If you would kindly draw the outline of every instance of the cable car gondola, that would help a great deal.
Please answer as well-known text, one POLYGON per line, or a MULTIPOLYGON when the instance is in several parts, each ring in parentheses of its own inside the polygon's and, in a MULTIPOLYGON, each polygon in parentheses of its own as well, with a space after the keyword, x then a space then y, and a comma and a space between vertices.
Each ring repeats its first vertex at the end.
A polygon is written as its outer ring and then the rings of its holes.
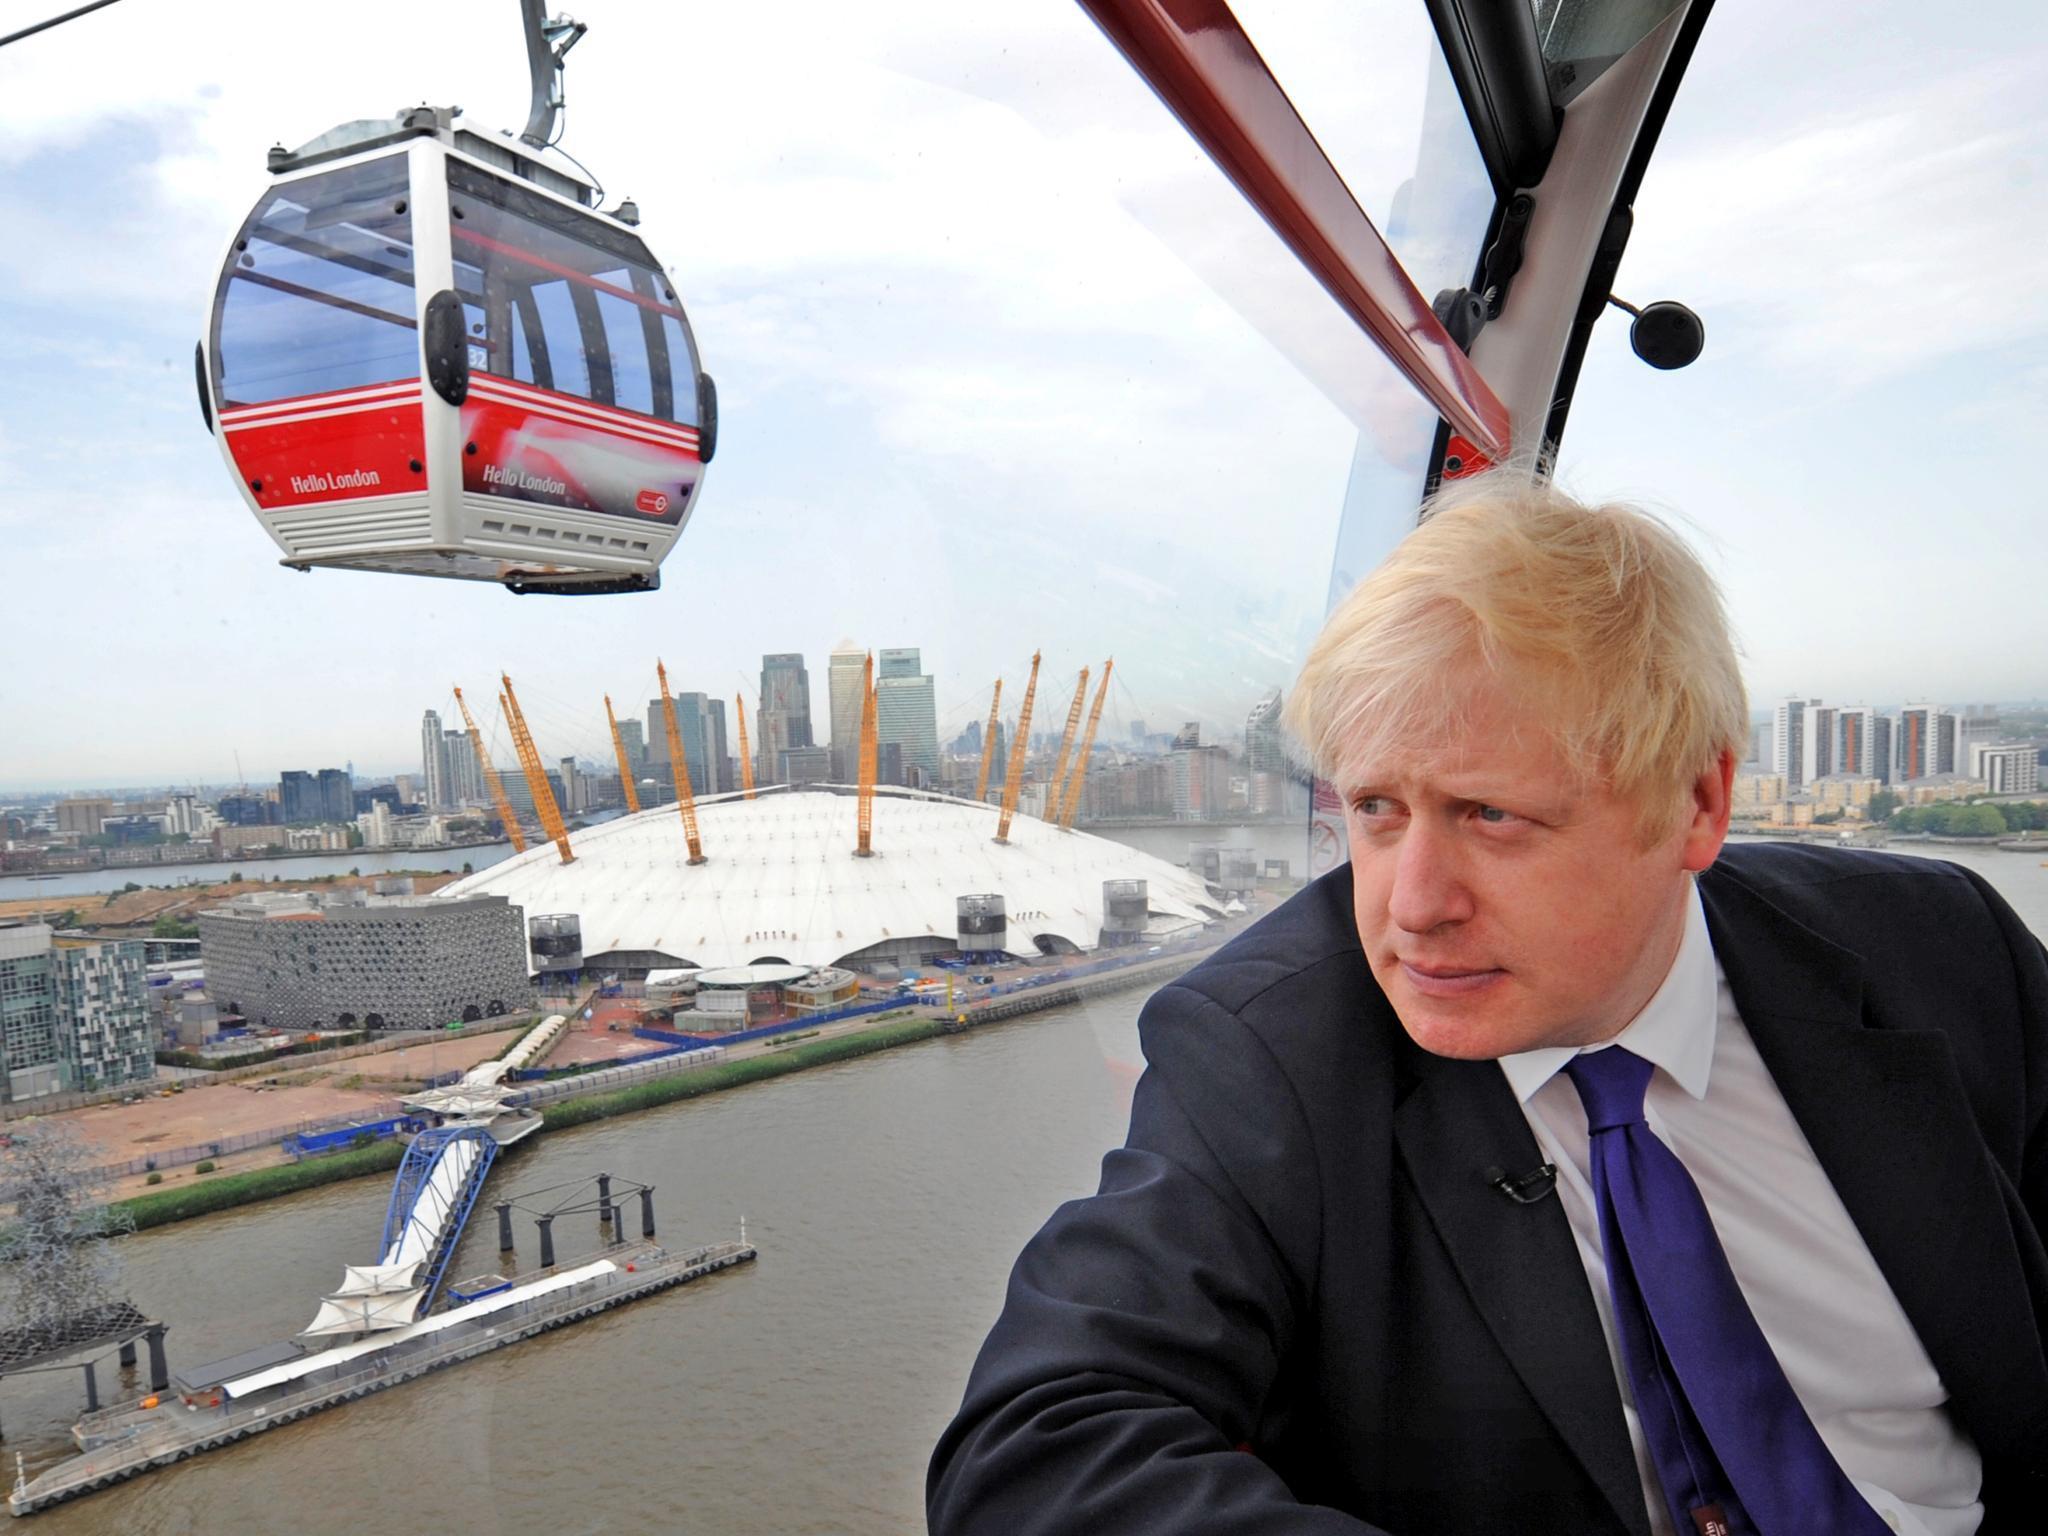
POLYGON ((600 212, 597 186, 543 158, 559 106, 559 70, 581 24, 541 21, 538 0, 522 0, 534 73, 534 110, 521 137, 463 127, 457 110, 428 107, 340 126, 294 151, 270 151, 272 183, 235 236, 221 269, 197 366, 201 410, 249 506, 296 570, 319 566, 499 582, 516 592, 605 593, 655 589, 664 559, 692 514, 717 437, 716 395, 673 285, 640 236, 632 202, 600 212))

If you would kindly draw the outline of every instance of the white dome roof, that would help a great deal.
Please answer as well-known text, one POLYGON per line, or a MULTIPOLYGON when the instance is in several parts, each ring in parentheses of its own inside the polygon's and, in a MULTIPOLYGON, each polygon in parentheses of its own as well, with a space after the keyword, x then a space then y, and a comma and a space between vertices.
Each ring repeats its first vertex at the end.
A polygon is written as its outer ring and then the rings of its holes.
POLYGON ((1109 879, 1144 879, 1151 912, 1195 923, 1219 914, 1200 878, 1152 856, 1018 813, 1006 847, 993 842, 998 808, 924 792, 877 788, 873 810, 872 858, 855 856, 857 801, 851 792, 763 790, 751 801, 737 794, 701 799, 696 804, 705 863, 689 867, 679 813, 672 803, 571 834, 575 862, 565 866, 547 840, 436 893, 444 897, 486 894, 506 897, 529 913, 577 913, 587 957, 618 951, 656 951, 693 966, 727 967, 771 959, 803 966, 826 966, 877 944, 926 936, 955 937, 959 896, 999 892, 1006 900, 1011 952, 1033 953, 1037 934, 1054 935, 1081 949, 1095 948, 1102 924, 1102 884, 1109 879))

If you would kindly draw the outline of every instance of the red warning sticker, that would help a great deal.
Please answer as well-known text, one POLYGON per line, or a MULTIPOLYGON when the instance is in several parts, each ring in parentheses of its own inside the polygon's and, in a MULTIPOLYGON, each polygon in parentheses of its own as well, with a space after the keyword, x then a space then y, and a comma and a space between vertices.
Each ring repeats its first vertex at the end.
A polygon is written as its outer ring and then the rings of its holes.
POLYGON ((660 516, 666 513, 669 507, 669 497, 664 493, 650 489, 641 489, 634 502, 638 511, 654 516, 660 516))

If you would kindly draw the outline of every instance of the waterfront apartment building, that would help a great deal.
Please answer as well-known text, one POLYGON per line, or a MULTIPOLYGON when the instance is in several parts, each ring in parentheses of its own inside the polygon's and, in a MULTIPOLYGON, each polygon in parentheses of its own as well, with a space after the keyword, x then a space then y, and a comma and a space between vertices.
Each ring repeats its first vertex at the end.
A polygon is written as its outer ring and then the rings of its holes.
POLYGON ((934 678, 922 672, 920 649, 914 648, 885 648, 879 652, 875 687, 878 742, 900 745, 903 771, 920 770, 927 785, 937 780, 939 758, 936 721, 934 678))
POLYGON ((1229 812, 1230 759, 1227 750, 1220 746, 1195 745, 1175 750, 1169 756, 1172 790, 1172 809, 1176 819, 1205 819, 1229 812))
POLYGON ((1835 756, 1837 744, 1836 734, 1837 710, 1816 700, 1807 702, 1803 709, 1800 735, 1802 759, 1800 787, 1807 786, 1838 771, 1835 756))
POLYGON ((1740 771, 1734 776, 1730 803, 1741 819, 1748 819, 1758 812, 1778 806, 1788 797, 1785 775, 1774 772, 1754 772, 1740 771))
POLYGON ((443 727, 438 713, 431 709, 424 712, 421 730, 421 745, 425 808, 430 812, 449 808, 453 803, 449 798, 445 782, 446 768, 443 727))
POLYGON ((208 994, 230 1011, 257 1023, 290 1030, 359 1026, 421 1028, 530 1006, 531 997, 523 910, 498 895, 445 899, 410 897, 372 898, 351 890, 325 902, 300 893, 259 893, 198 914, 208 994))
POLYGON ((1931 704, 1905 706, 1900 713, 1894 732, 1894 783, 1956 773, 1956 716, 1931 704))
POLYGON ((1873 778, 1889 784, 1893 769, 1891 720, 1869 705, 1843 706, 1837 710, 1834 737, 1834 771, 1841 774, 1873 778))
POLYGON ((1822 812, 1839 811, 1860 816, 1882 785, 1876 777, 1837 772, 1809 782, 1807 789, 1817 809, 1822 812))
POLYGON ((109 798, 81 797, 58 802, 55 808, 56 828, 60 836, 83 839, 100 835, 103 824, 113 813, 113 803, 109 798))
POLYGON ((1252 814, 1279 814, 1284 810, 1287 779, 1287 757, 1281 720, 1282 693, 1275 688, 1254 706, 1247 719, 1245 735, 1248 808, 1252 814))
POLYGON ((843 641, 830 654, 828 664, 828 703, 832 773, 837 781, 849 784, 857 779, 860 729, 863 710, 862 688, 867 652, 853 646, 850 641, 843 641))
POLYGON ((1796 791, 1803 782, 1805 770, 1804 734, 1807 709, 1821 702, 1792 696, 1782 700, 1775 706, 1772 733, 1772 756, 1769 766, 1773 772, 1784 777, 1789 791, 1796 791))
POLYGON ((1969 766, 1970 777, 1983 781, 1989 793, 1995 795, 2032 794, 2040 788, 2038 749, 2033 744, 1993 745, 1973 744, 1969 766))
POLYGON ((4 1070, 0 1070, 0 1100, 13 1101, 64 1091, 91 1091, 154 1078, 155 1066, 142 941, 75 942, 59 939, 45 924, 0 923, 0 1051, 4 1051, 4 1070))

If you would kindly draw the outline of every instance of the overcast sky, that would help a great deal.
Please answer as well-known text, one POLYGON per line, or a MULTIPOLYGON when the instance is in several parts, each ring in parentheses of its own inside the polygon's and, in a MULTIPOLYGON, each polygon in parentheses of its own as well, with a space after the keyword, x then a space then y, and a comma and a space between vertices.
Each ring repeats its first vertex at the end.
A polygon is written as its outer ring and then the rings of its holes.
MULTIPOLYGON (((0 54, 0 788, 198 780, 269 779, 282 767, 406 768, 423 711, 513 674, 545 755, 604 755, 602 696, 644 710, 660 655, 677 687, 753 697, 761 652, 804 651, 820 716, 833 643, 923 646, 946 736, 983 714, 996 675, 1014 704, 1033 648, 1045 650, 1039 722, 1062 716, 1079 667, 1118 658, 1107 731, 1197 718, 1231 730, 1263 689, 1286 684, 1323 608, 1353 452, 1400 454, 1415 410, 1072 3, 678 6, 583 0, 564 145, 644 210, 643 234, 671 269, 722 397, 721 451, 654 596, 520 600, 486 585, 280 569, 197 416, 190 364, 225 241, 262 190, 264 148, 429 99, 493 128, 523 122, 526 84, 513 0, 453 0, 386 13, 328 0, 198 7, 129 0, 0 54)), ((1618 313, 1599 326, 1566 438, 1564 478, 1580 491, 1648 497, 1685 523, 1726 583, 1758 706, 1791 689, 1845 701, 2018 699, 2048 693, 2039 493, 2024 457, 2048 399, 2037 244, 2048 231, 2048 25, 2027 5, 1956 28, 1931 9, 1720 0, 1646 183, 1617 289, 1630 299, 1681 298, 1707 318, 1707 355, 1687 372, 1657 375, 1632 358, 1618 313)), ((1487 207, 1471 152, 1444 139, 1423 6, 1245 0, 1239 13, 1426 292, 1464 275, 1487 207)), ((0 0, 0 31, 63 6, 56 0, 0 0)))

